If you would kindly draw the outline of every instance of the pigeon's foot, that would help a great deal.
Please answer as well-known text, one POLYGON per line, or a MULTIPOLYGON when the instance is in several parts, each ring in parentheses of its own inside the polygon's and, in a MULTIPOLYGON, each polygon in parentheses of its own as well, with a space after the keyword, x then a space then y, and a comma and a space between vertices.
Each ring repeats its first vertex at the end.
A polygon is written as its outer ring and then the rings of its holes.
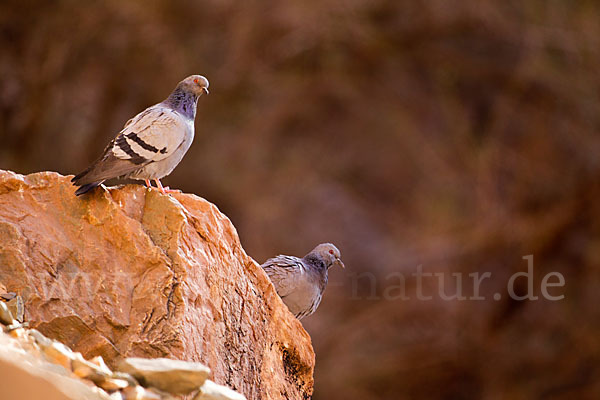
POLYGON ((155 179, 154 181, 155 181, 159 190, 162 194, 177 193, 181 193, 181 190, 174 189, 170 189, 167 185, 167 187, 163 187, 159 179, 155 179))

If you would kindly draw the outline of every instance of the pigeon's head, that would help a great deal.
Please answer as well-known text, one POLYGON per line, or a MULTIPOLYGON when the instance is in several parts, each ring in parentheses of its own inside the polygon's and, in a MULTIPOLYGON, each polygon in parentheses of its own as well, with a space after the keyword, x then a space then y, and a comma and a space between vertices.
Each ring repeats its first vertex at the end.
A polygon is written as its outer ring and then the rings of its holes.
POLYGON ((201 96, 204 93, 208 94, 209 81, 203 76, 199 75, 191 75, 179 83, 178 87, 186 92, 190 92, 197 96, 201 96))
POLYGON ((333 265, 337 265, 342 268, 346 268, 341 260, 341 256, 340 252, 337 247, 330 243, 323 243, 314 248, 309 254, 313 254, 323 260, 328 268, 333 265))

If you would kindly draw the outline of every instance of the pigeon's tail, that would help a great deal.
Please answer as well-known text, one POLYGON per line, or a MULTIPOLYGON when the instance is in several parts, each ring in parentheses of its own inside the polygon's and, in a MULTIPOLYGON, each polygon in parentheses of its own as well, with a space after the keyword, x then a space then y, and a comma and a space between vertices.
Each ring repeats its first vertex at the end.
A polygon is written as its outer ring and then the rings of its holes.
POLYGON ((75 195, 79 196, 84 194, 93 189, 101 185, 102 182, 97 182, 93 183, 87 184, 81 186, 75 191, 75 195))
POLYGON ((80 173, 72 178, 71 181, 75 186, 79 186, 75 193, 78 196, 84 194, 98 186, 104 182, 104 179, 93 179, 96 177, 90 176, 92 171, 95 164, 93 164, 85 170, 80 173))
POLYGON ((78 197, 79 196, 86 193, 99 185, 102 182, 88 182, 84 181, 88 179, 84 179, 90 170, 90 168, 88 168, 72 178, 71 181, 74 185, 79 186, 75 193, 78 197))
POLYGON ((105 150, 104 155, 83 171, 72 178, 71 181, 75 186, 79 186, 76 192, 78 196, 98 186, 107 180, 119 177, 127 177, 133 172, 140 169, 142 165, 134 163, 128 160, 119 159, 115 157, 111 150, 113 141, 105 150))

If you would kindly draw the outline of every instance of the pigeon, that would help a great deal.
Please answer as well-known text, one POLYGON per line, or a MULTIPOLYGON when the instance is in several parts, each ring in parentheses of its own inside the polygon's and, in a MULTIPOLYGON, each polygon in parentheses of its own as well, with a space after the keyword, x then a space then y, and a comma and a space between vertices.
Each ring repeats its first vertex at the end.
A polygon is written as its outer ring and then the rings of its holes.
POLYGON ((150 180, 155 180, 160 193, 178 192, 162 186, 160 179, 170 174, 179 163, 189 148, 194 138, 194 122, 198 99, 204 93, 208 93, 209 81, 202 75, 191 75, 180 82, 166 100, 148 108, 128 121, 121 132, 108 144, 101 157, 85 170, 72 178, 73 184, 80 187, 74 193, 79 196, 102 184, 105 180, 118 177, 144 180, 148 188, 152 188, 150 180))
POLYGON ((292 256, 280 255, 268 260, 261 266, 272 282, 278 294, 291 312, 299 319, 313 314, 319 305, 328 280, 328 269, 333 265, 338 265, 344 269, 344 265, 340 258, 340 251, 332 244, 323 242, 302 258, 292 256))

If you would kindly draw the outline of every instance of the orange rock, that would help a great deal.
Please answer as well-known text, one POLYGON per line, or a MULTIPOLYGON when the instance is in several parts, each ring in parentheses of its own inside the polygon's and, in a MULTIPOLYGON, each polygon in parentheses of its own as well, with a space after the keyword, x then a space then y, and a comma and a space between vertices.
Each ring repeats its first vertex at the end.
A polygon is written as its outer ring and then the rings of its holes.
POLYGON ((71 369, 71 364, 72 360, 76 358, 75 353, 73 352, 63 344, 59 342, 52 342, 51 345, 43 349, 44 353, 49 361, 62 366, 68 371, 72 370, 71 369))
POLYGON ((248 399, 275 398, 303 399, 312 395, 314 356, 309 336, 280 300, 266 276, 254 260, 247 256, 231 223, 214 205, 196 196, 187 194, 164 195, 139 185, 130 185, 77 198, 68 178, 55 173, 45 172, 24 176, 0 170, 0 283, 9 291, 18 293, 25 301, 25 320, 49 337, 59 340, 88 358, 101 355, 112 368, 125 356, 162 357, 201 362, 211 367, 213 380, 243 393, 248 399))

